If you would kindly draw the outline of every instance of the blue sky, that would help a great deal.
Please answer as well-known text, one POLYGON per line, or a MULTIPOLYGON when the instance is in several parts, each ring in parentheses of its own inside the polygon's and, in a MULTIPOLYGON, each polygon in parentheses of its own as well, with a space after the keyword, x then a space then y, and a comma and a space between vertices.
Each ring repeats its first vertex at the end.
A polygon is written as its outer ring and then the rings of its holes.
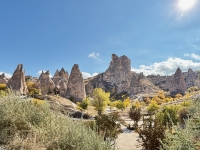
POLYGON ((118 0, 113 1, 103 0, 99 1, 89 0, 84 1, 80 0, 16 0, 2 0, 0 3, 0 50, 1 54, 0 63, 0 73, 4 72, 8 74, 12 74, 19 63, 23 64, 26 71, 26 75, 38 76, 38 72, 42 70, 50 70, 52 76, 57 69, 65 68, 70 73, 72 66, 76 63, 79 67, 85 78, 97 73, 104 72, 108 67, 111 60, 111 54, 115 53, 119 56, 124 55, 130 57, 132 70, 138 72, 143 72, 146 74, 173 74, 178 66, 185 72, 189 67, 195 70, 200 70, 200 1, 197 0, 193 7, 188 10, 181 10, 178 4, 180 0, 155 0, 151 1, 131 0, 122 1, 118 0))

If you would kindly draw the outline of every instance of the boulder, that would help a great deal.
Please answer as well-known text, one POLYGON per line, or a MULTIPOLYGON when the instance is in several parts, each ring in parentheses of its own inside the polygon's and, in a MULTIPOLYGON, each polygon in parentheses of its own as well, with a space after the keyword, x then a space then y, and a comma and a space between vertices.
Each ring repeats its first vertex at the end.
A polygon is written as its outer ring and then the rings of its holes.
POLYGON ((84 80, 82 75, 79 69, 78 63, 77 65, 76 63, 72 68, 69 78, 67 88, 66 96, 67 98, 73 100, 71 101, 77 102, 81 101, 86 97, 85 88, 84 80))
POLYGON ((18 94, 25 95, 27 94, 28 90, 27 91, 27 86, 25 82, 25 71, 23 69, 23 65, 21 64, 19 64, 13 74, 11 78, 8 80, 7 87, 11 88, 12 90, 13 91, 18 94))

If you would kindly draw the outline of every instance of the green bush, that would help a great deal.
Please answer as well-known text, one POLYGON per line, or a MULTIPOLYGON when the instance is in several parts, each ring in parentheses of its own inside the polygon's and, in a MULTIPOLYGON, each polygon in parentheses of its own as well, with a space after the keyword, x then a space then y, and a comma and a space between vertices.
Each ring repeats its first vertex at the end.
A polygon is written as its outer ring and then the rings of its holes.
POLYGON ((79 122, 75 122, 66 116, 62 115, 57 116, 51 111, 47 102, 43 105, 35 105, 29 100, 20 99, 20 98, 13 95, 10 95, 5 97, 0 97, 0 144, 5 146, 8 149, 21 149, 28 150, 32 149, 39 150, 45 148, 48 150, 58 149, 63 150, 108 150, 112 149, 109 142, 107 142, 94 131, 90 128, 86 126, 79 122))

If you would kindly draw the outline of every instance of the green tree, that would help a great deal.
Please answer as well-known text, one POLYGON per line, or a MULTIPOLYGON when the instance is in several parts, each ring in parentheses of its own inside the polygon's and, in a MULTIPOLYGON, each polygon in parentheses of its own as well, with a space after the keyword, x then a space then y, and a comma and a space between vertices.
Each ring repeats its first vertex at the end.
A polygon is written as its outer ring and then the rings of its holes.
POLYGON ((154 112, 160 108, 160 106, 158 105, 156 101, 152 100, 149 105, 147 109, 149 113, 150 112, 154 112))
POLYGON ((92 104, 98 112, 99 115, 103 112, 109 102, 110 93, 107 93, 100 88, 95 88, 93 92, 93 97, 92 104))

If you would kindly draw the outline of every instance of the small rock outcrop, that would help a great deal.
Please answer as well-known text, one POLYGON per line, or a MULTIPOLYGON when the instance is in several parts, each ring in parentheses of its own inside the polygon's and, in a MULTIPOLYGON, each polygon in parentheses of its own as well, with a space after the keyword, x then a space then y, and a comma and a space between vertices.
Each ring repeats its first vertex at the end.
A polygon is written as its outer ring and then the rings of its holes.
POLYGON ((0 84, 7 84, 8 82, 8 81, 4 73, 1 75, 0 76, 0 84))
POLYGON ((27 86, 25 82, 25 71, 23 69, 23 65, 21 64, 19 64, 14 72, 12 77, 8 80, 7 86, 12 89, 15 93, 23 95, 26 95, 28 91, 27 88, 27 86))
POLYGON ((82 75, 79 69, 79 68, 78 64, 75 64, 72 68, 69 78, 67 88, 66 97, 70 99, 75 102, 77 102, 81 101, 86 97, 85 88, 84 80, 82 75))
POLYGON ((43 70, 39 78, 39 81, 41 85, 39 86, 41 86, 41 90, 42 94, 47 94, 54 93, 55 84, 54 83, 50 77, 50 72, 48 71, 47 70, 44 74, 43 70))
POLYGON ((170 80, 170 85, 169 90, 171 95, 174 96, 177 94, 182 94, 183 96, 186 90, 186 83, 182 72, 180 68, 178 66, 178 68, 175 73, 171 81, 170 80))
POLYGON ((63 69, 65 68, 62 68, 59 72, 57 69, 52 79, 55 85, 55 90, 56 94, 58 94, 63 97, 65 97, 65 94, 67 90, 68 74, 68 72, 63 69))

